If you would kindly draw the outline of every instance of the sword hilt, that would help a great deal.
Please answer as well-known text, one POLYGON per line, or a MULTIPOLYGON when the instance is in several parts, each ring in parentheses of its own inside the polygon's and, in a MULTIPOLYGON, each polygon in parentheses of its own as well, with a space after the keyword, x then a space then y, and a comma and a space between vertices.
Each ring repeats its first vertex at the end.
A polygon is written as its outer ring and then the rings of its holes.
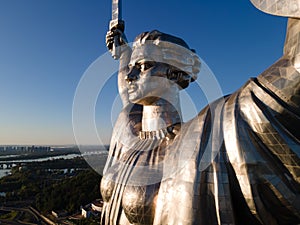
MULTIPOLYGON (((120 42, 120 38, 119 36, 115 36, 114 38, 114 42, 112 48, 112 57, 117 60, 118 59, 119 59, 121 55, 120 42)), ((110 31, 113 31, 117 29, 121 31, 122 32, 124 32, 125 26, 125 24, 123 20, 111 20, 109 25, 110 31)))

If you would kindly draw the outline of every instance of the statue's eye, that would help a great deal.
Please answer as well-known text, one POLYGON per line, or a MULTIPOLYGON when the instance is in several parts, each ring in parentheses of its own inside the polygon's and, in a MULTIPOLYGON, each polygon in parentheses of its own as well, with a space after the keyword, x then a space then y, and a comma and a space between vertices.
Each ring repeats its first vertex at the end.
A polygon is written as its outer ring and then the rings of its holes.
POLYGON ((141 71, 145 71, 149 69, 154 66, 154 62, 149 62, 151 61, 147 62, 144 62, 140 64, 141 71))
POLYGON ((141 65, 139 64, 137 64, 136 63, 135 68, 140 71, 141 69, 141 65))

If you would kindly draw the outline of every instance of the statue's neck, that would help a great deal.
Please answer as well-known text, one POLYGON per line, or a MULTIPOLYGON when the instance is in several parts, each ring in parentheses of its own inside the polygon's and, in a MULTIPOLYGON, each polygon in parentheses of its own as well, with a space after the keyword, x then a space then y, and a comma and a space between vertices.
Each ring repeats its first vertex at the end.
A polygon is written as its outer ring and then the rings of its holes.
POLYGON ((145 105, 143 108, 142 127, 142 131, 158 131, 160 130, 181 122, 182 114, 181 116, 180 104, 179 95, 173 96, 173 97, 171 101, 167 101, 163 99, 158 100, 155 104, 156 105, 145 105))
POLYGON ((284 55, 289 57, 291 59, 294 66, 297 71, 300 72, 300 21, 299 19, 289 18, 288 21, 286 36, 286 39, 284 49, 284 55))

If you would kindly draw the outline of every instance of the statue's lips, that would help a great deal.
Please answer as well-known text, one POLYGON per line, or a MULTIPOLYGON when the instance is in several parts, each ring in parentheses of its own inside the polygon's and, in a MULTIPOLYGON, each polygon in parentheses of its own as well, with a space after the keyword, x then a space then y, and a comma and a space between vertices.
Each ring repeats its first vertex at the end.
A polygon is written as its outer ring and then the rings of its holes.
POLYGON ((128 86, 128 92, 129 94, 135 92, 137 90, 137 86, 134 84, 132 84, 128 86))

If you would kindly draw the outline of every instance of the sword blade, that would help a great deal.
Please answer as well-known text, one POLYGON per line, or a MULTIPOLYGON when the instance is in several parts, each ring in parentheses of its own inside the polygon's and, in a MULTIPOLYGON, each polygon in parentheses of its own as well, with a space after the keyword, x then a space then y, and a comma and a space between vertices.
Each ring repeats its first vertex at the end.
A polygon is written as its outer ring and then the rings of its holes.
POLYGON ((112 0, 112 20, 121 20, 122 18, 122 1, 120 0, 112 0))
MULTIPOLYGON (((122 9, 121 0, 112 0, 112 18, 109 25, 111 31, 115 29, 117 29, 121 31, 122 32, 124 32, 124 22, 122 19, 122 9)), ((114 42, 112 48, 112 55, 114 59, 119 59, 120 57, 121 52, 120 51, 120 41, 119 36, 114 36, 114 42)))

